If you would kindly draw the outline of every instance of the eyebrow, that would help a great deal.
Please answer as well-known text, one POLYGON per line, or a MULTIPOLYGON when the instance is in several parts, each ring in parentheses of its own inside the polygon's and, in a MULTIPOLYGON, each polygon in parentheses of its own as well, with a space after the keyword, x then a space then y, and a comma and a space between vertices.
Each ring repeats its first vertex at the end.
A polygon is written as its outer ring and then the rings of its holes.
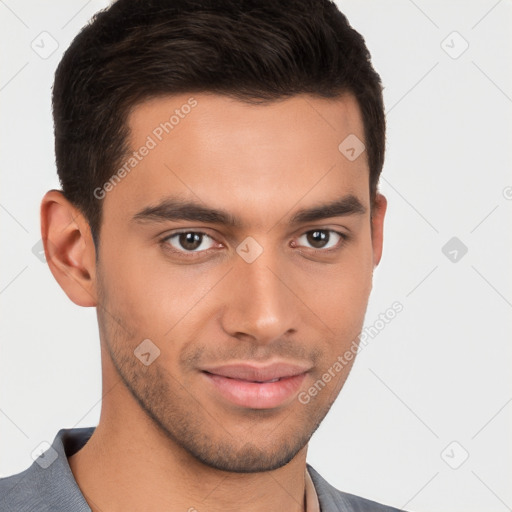
MULTIPOLYGON (((225 210, 208 207, 193 201, 171 197, 165 199, 157 205, 146 207, 134 215, 132 220, 136 222, 160 222, 182 220, 224 225, 235 228, 240 228, 244 225, 241 220, 225 210)), ((354 215, 361 215, 366 213, 367 209, 356 196, 349 194, 330 202, 317 205, 297 211, 289 221, 289 225, 297 225, 303 223, 322 220, 327 218, 354 215)))

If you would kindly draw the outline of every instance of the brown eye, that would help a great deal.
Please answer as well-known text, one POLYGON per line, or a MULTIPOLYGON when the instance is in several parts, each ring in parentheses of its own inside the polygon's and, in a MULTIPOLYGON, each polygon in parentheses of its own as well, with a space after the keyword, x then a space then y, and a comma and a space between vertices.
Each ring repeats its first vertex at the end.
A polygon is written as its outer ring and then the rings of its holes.
POLYGON ((199 232, 179 232, 181 233, 176 233, 164 239, 164 242, 169 244, 176 251, 185 253, 188 252, 201 252, 210 248, 207 243, 203 243, 208 240, 213 241, 211 237, 205 233, 199 232))
POLYGON ((192 251, 197 249, 201 245, 202 239, 202 234, 194 233, 185 233, 179 234, 178 239, 180 246, 187 250, 191 250, 192 251))
POLYGON ((305 246, 314 249, 327 250, 336 247, 340 242, 345 240, 347 236, 334 230, 322 229, 315 229, 317 230, 312 230, 305 233, 299 237, 299 241, 302 239, 306 243, 300 243, 297 245, 305 246))
POLYGON ((318 248, 323 248, 325 244, 329 242, 329 234, 324 231, 312 231, 307 234, 307 240, 313 247, 318 248))

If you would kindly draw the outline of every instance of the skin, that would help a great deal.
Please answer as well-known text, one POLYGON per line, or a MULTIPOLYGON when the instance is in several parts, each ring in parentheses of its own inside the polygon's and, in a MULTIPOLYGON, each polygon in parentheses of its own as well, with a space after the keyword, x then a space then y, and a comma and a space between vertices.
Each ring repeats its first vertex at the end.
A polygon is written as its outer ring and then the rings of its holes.
POLYGON ((206 93, 157 98, 135 106, 128 119, 132 149, 140 148, 154 129, 193 95, 198 105, 104 198, 98 262, 87 220, 58 190, 47 191, 41 206, 42 231, 49 268, 69 298, 80 306, 97 308, 102 358, 103 400, 99 426, 84 448, 68 459, 76 480, 93 510, 215 511, 304 511, 304 474, 308 442, 342 388, 352 365, 346 365, 307 405, 296 399, 299 392, 308 390, 348 348, 361 331, 372 285, 373 270, 381 258, 386 198, 379 193, 371 210, 367 153, 350 162, 337 147, 351 133, 364 140, 363 123, 356 100, 349 93, 332 100, 302 94, 273 104, 252 105, 217 95, 206 93), (206 385, 200 367, 231 362, 268 362, 277 359, 308 364, 310 368, 297 394, 276 408, 249 409, 230 403, 206 385), (194 221, 133 222, 132 217, 143 208, 154 205, 171 194, 225 210, 240 219, 241 227, 194 221), (329 202, 349 193, 356 196, 366 209, 366 213, 333 217, 290 227, 288 221, 297 210, 329 202), (182 229, 209 234, 191 258, 177 238, 161 240, 182 229), (149 339, 160 349, 160 356, 146 367, 133 353, 143 339, 149 339), (250 235, 264 250, 256 260, 248 264, 235 250, 250 235), (339 248, 328 253, 307 234, 316 229, 335 230, 350 236, 345 243, 331 231, 327 246, 339 248))

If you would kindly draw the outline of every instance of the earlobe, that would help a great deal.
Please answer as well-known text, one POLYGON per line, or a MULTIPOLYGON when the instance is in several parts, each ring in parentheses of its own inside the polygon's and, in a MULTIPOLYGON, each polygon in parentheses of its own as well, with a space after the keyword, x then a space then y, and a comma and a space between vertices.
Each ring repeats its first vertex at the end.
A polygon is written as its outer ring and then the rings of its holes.
POLYGON ((372 225, 372 242, 373 250, 374 268, 378 265, 382 257, 383 243, 383 231, 385 214, 387 209, 387 200, 385 196, 377 192, 373 208, 371 221, 372 225))
POLYGON ((75 304, 86 307, 96 306, 96 262, 95 249, 88 223, 81 212, 70 203, 59 190, 50 190, 44 195, 41 205, 41 233, 47 262, 53 275, 66 294, 75 304))

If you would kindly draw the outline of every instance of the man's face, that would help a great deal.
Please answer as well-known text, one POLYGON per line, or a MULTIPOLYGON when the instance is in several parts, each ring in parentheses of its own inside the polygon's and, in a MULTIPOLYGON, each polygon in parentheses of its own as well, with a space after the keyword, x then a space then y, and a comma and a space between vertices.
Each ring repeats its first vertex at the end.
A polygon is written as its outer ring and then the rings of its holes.
MULTIPOLYGON (((224 470, 244 472, 265 471, 285 465, 304 447, 332 405, 350 371, 352 361, 340 368, 335 364, 361 332, 372 281, 373 268, 380 257, 380 243, 372 239, 368 167, 365 151, 353 161, 337 148, 351 134, 364 141, 363 124, 356 101, 350 94, 331 101, 303 95, 272 104, 251 105, 214 94, 195 94, 153 99, 135 107, 129 118, 131 148, 138 153, 125 176, 104 197, 98 273, 98 315, 102 339, 122 380, 145 412, 169 438, 205 464, 224 470), (177 219, 175 207, 153 209, 166 201, 194 202, 204 209, 221 210, 237 223, 232 224, 212 215, 190 216, 192 210, 181 208, 177 219), (297 218, 298 211, 318 209, 352 195, 347 211, 297 218), (179 112, 166 132, 161 123, 168 122, 177 108, 179 112), (308 392, 316 384, 317 392, 308 392)), ((374 211, 374 223, 382 224, 384 212, 374 211)))

